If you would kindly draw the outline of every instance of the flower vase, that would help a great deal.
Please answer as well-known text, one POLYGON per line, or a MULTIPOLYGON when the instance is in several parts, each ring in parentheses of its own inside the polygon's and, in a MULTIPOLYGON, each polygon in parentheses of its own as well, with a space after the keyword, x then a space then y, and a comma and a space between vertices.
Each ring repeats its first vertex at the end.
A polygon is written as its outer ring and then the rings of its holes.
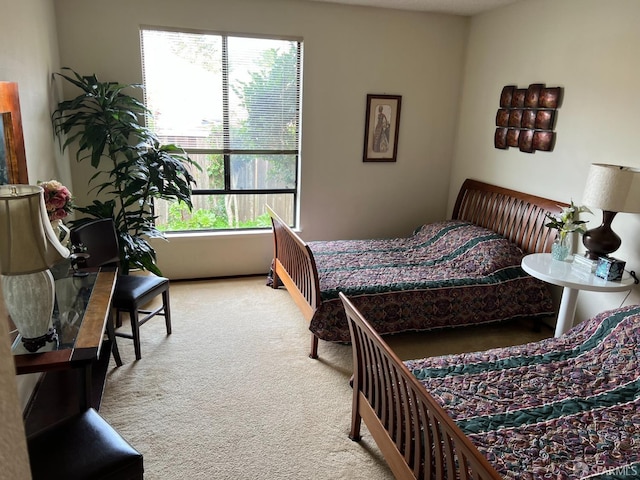
POLYGON ((569 256, 570 250, 569 240, 567 236, 559 236, 552 245, 551 253, 553 260, 563 261, 569 256))

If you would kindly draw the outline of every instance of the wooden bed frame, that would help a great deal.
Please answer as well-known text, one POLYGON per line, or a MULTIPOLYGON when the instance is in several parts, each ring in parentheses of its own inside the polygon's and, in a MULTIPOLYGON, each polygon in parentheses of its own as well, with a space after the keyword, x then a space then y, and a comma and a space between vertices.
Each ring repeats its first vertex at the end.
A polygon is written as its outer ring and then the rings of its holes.
POLYGON ((349 438, 359 442, 361 425, 363 419, 396 479, 451 480, 455 479, 498 480, 502 478, 453 421, 356 309, 343 293, 339 293, 345 309, 352 340, 353 356, 353 397, 351 426, 349 438))
MULTIPOLYGON (((470 179, 466 179, 458 193, 451 219, 468 221, 472 223, 492 230, 504 236, 516 244, 526 253, 550 252, 555 236, 554 230, 544 226, 547 221, 545 214, 549 212, 557 213, 567 204, 470 179)), ((274 258, 272 270, 274 288, 284 285, 300 309, 305 319, 310 321, 321 302, 318 272, 313 254, 309 247, 271 208, 267 207, 272 220, 274 236, 274 258)), ((310 358, 317 358, 318 338, 312 335, 310 358)))

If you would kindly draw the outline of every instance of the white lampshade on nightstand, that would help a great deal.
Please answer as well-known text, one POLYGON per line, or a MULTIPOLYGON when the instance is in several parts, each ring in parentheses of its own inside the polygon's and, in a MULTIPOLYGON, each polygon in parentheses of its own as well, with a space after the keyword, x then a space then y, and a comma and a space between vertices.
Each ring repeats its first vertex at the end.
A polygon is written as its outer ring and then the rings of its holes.
POLYGON ((586 256, 593 260, 617 251, 621 244, 621 238, 611 229, 611 224, 617 212, 634 213, 640 213, 640 169, 624 166, 605 164, 591 164, 582 200, 583 204, 589 207, 598 208, 603 211, 603 221, 601 225, 584 233, 583 238, 583 244, 587 250, 586 256))
POLYGON ((49 221, 45 206, 43 189, 39 186, 25 185, 1 185, 0 193, 0 278, 7 310, 22 337, 25 348, 30 351, 36 351, 55 336, 51 323, 54 301, 54 282, 49 268, 69 256, 69 250, 60 243, 49 221))

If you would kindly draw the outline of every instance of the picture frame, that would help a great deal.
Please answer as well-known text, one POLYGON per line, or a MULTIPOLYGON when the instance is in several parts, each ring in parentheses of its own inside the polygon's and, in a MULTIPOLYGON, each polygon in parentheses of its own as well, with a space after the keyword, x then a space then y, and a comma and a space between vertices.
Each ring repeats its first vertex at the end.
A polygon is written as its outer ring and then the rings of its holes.
MULTIPOLYGON (((19 95, 19 91, 17 82, 5 81, 0 81, 0 114, 5 113, 9 113, 8 117, 0 118, 0 122, 3 132, 3 138, 1 142, 4 152, 8 151, 10 154, 3 153, 0 163, 5 167, 6 171, 5 176, 12 184, 28 184, 29 182, 24 140, 19 95), (6 142, 11 142, 11 147, 7 149, 6 142), (10 138, 5 138, 5 132, 9 132, 10 138)), ((5 179, 0 177, 0 183, 4 183, 5 179)))
POLYGON ((396 162, 397 156, 399 129, 402 97, 399 95, 367 94, 366 107, 363 162, 396 162))
POLYGON ((1 112, 0 117, 0 184, 16 184, 20 183, 18 160, 16 152, 15 140, 13 126, 12 116, 10 112, 1 112))

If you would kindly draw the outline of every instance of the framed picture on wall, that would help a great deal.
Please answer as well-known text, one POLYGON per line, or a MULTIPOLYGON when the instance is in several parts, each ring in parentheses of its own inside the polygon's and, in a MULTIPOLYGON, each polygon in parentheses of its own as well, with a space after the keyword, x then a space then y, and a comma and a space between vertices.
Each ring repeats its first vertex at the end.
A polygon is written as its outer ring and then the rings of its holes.
POLYGON ((364 147, 363 162, 395 162, 397 157, 399 125, 401 108, 401 96, 397 95, 380 95, 368 94, 367 98, 365 124, 364 147))
POLYGON ((15 144, 11 112, 0 113, 1 118, 0 125, 0 184, 15 184, 19 183, 18 164, 15 148, 15 144))
POLYGON ((4 81, 0 81, 0 127, 2 131, 2 140, 0 140, 0 145, 2 145, 2 154, 0 154, 0 168, 4 168, 3 173, 4 176, 0 176, 0 183, 6 183, 7 180, 14 184, 29 184, 28 176, 19 97, 18 86, 17 82, 4 81), (8 142, 11 147, 6 147, 8 142))

